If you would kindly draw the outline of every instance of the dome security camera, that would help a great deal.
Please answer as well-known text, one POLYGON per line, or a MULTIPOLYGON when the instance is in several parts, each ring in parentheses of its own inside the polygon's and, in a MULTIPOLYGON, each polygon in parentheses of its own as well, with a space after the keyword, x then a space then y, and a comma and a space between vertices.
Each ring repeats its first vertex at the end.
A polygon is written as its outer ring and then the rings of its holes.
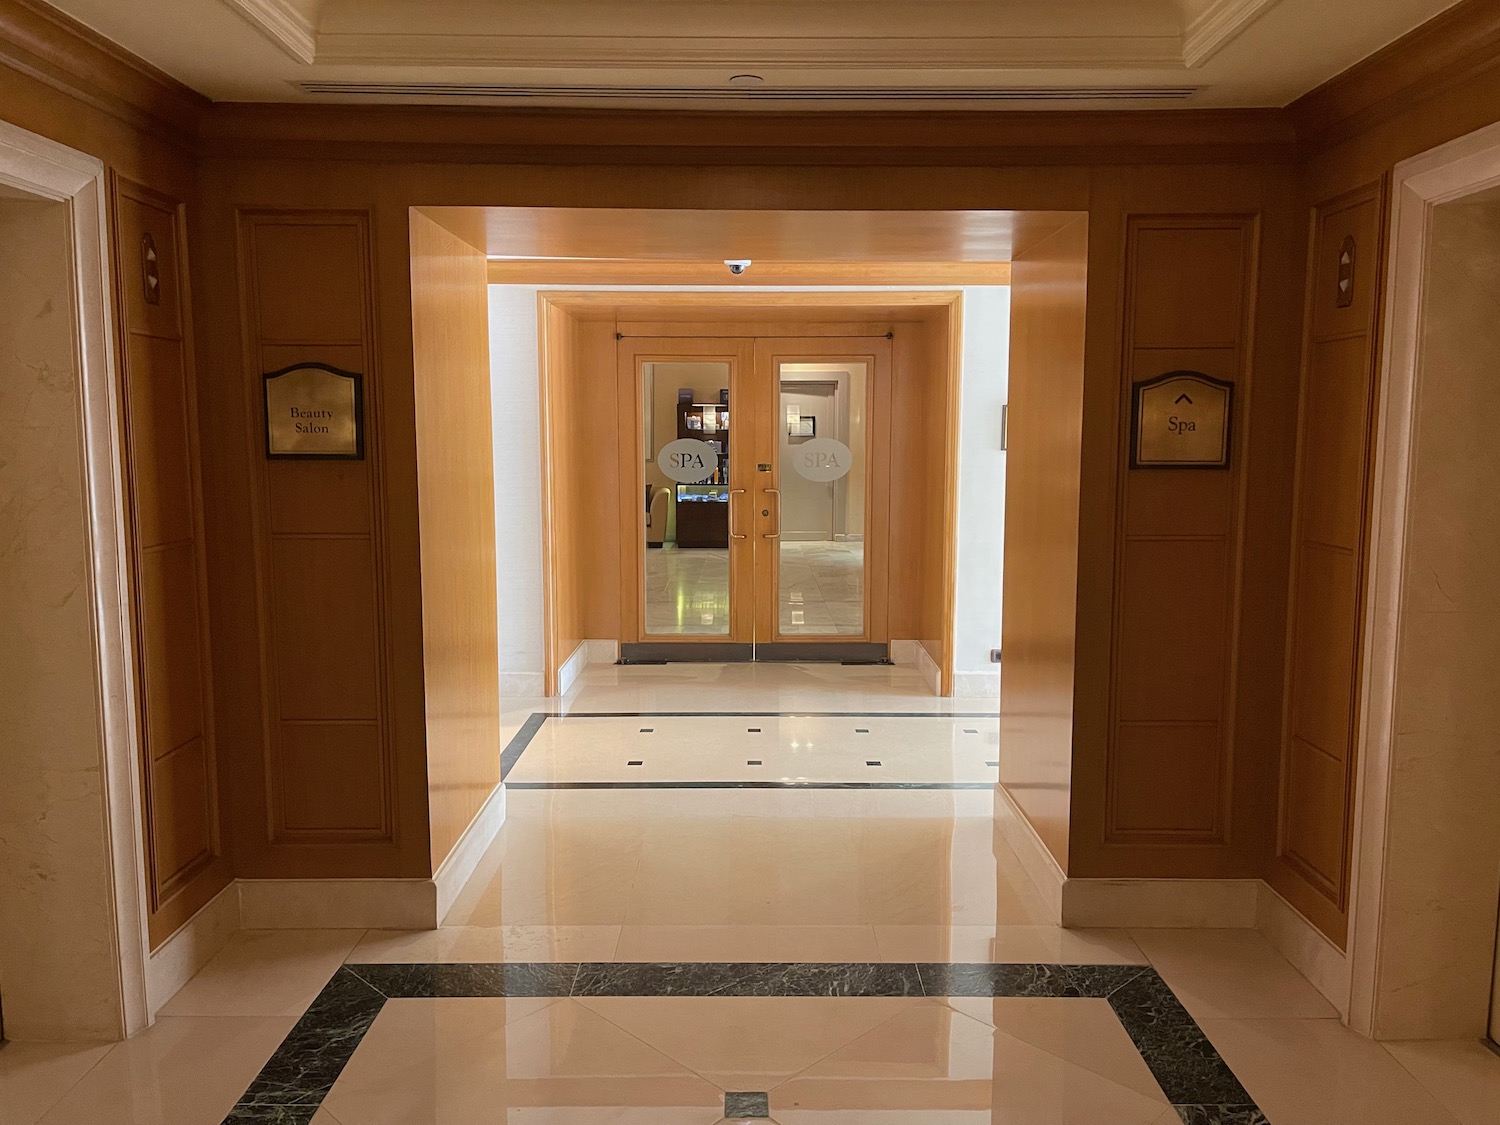
POLYGON ((753 260, 747 259, 741 259, 739 260, 725 260, 724 263, 732 275, 737 276, 744 274, 751 265, 753 260))

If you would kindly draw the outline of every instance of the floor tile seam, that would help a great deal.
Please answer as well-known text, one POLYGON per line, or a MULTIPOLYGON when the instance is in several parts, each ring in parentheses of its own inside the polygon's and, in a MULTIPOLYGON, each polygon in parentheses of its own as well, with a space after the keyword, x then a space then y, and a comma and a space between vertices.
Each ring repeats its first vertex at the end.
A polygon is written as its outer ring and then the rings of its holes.
MULTIPOLYGON (((996 1034, 1049 1056, 1055 1058, 1068 1065, 1083 1070, 1116 1087, 1144 1097, 1140 1091, 1124 1084, 1099 1070, 1089 1062, 1083 1062, 1066 1057, 1051 1049, 1009 1032, 997 1026, 991 1024, 987 1026, 996 1034)), ((1172 1104, 1146 1060, 1144 1054, 1125 1031, 1132 1049, 1140 1059, 1152 1081, 1155 1085, 1163 1106, 1168 1106, 1172 1104)), ((1103 999, 1098 997, 996 997, 996 999, 1043 999, 1048 1000, 1063 999, 1103 999)), ((959 1015, 968 1015, 960 1011, 959 1015)), ((974 1021, 976 1017, 967 1017, 974 1021)), ((1120 1028, 1124 1033, 1123 1023, 1120 1028)), ((1111 1015, 1115 1014, 1111 1008, 1111 1015)))
POLYGON ((688 1072, 721 1093, 737 1092, 728 1089, 662 1046, 653 1043, 622 1025, 588 1002, 593 1001, 615 999, 640 999, 649 997, 591 996, 575 996, 567 998, 577 1003, 624 1034, 641 1043, 649 1049, 682 1067, 688 1072))
MULTIPOLYGON (((873 1034, 884 1029, 912 1009, 893 1012, 889 1017, 830 1051, 802 1069, 788 1076, 769 1088, 766 1092, 772 1093, 807 1074, 811 1070, 825 1062, 834 1055, 858 1043, 873 1034)), ((939 1003, 939 999, 924 995, 919 997, 893 997, 889 999, 908 999, 925 1004, 939 1003)), ((958 1015, 964 1015, 950 1008, 958 1015)))
MULTIPOLYGON (((1419 1087, 1429 1094, 1437 1104, 1463 1125, 1467 1125, 1449 1107, 1437 1090, 1431 1086, 1415 1071, 1408 1066, 1400 1056, 1390 1049, 1389 1043, 1377 1040, 1371 1040, 1378 1043, 1388 1058, 1392 1058, 1407 1076, 1417 1083, 1419 1087)), ((1476 1040, 1480 1045, 1492 1050, 1483 1038, 1476 1040)))
MULTIPOLYGON (((78 1077, 75 1081, 67 1085, 56 1098, 48 1103, 36 1120, 39 1125, 90 1075, 100 1066, 118 1049, 125 1047, 129 1040, 98 1044, 106 1048, 78 1077)), ((50 1047, 59 1044, 45 1044, 50 1047)))

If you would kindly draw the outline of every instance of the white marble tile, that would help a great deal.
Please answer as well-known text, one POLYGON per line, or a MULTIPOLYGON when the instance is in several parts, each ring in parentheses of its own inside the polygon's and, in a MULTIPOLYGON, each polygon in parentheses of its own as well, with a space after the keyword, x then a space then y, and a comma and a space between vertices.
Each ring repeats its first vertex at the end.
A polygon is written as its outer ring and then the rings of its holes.
POLYGON ((1500 1055, 1475 1039, 1389 1042, 1384 1047, 1451 1113, 1464 1125, 1500 1125, 1500 1055))
POLYGON ((1262 935, 1251 929, 1207 930, 1147 929, 1131 931, 1131 936, 1194 1018, 1337 1018, 1337 1011, 1262 935))
POLYGON ((301 1016, 362 936, 359 930, 243 930, 233 936, 223 951, 210 960, 160 1011, 162 1016, 301 1016))
POLYGON ((214 1017, 162 1017, 149 1030, 110 1048, 109 1052, 41 1118, 40 1125, 209 1125, 222 1120, 296 1021, 292 1018, 214 1017))
POLYGON ((1459 1125, 1456 1119, 1378 1043, 1360 1036, 1333 1019, 1201 1019, 1203 1030, 1270 1121, 1278 1125, 1441 1125, 1459 1125))

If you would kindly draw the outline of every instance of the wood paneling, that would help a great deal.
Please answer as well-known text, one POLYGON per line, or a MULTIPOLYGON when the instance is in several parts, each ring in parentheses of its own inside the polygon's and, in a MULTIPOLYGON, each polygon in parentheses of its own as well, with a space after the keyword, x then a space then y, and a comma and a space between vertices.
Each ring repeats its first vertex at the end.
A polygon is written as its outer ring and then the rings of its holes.
POLYGON ((490 384, 488 291, 484 253, 420 211, 411 213, 411 276, 417 466, 419 480, 426 744, 432 865, 437 871, 500 780, 500 711, 494 487, 490 384))
POLYGON ((1128 434, 1121 432, 1111 727, 1106 769, 1105 843, 1227 842, 1233 753, 1235 665, 1245 412, 1249 398, 1249 359, 1258 248, 1255 217, 1135 216, 1127 221, 1124 269, 1125 299, 1120 418, 1129 420, 1132 386, 1172 370, 1195 369, 1236 384, 1231 466, 1226 470, 1129 470, 1128 434))
POLYGON ((1074 223, 1013 262, 1004 558, 1000 721, 1002 746, 1000 781, 1064 871, 1069 871, 1071 798, 1074 745, 1075 639, 1079 611, 1080 465, 1083 437, 1086 313, 1088 286, 1089 221, 1081 215, 1074 223))
POLYGON ((1286 713, 1281 752, 1280 813, 1276 857, 1268 878, 1279 891, 1339 944, 1346 938, 1354 793, 1357 704, 1376 379, 1378 289, 1382 273, 1383 207, 1381 185, 1372 184, 1314 207, 1308 279, 1305 345, 1295 488, 1295 514, 1286 675, 1286 713), (1340 306, 1339 260, 1347 245, 1354 249, 1353 291, 1347 304, 1340 306))
MULTIPOLYGON (((244 329, 242 383, 250 425, 245 435, 252 466, 256 629, 260 652, 263 726, 258 773, 264 787, 259 831, 240 840, 245 854, 276 854, 270 870, 287 874, 316 873, 324 857, 315 845, 387 848, 395 842, 396 801, 387 680, 390 661, 381 537, 383 522, 379 382, 373 341, 371 248, 368 217, 364 213, 246 210, 239 214, 240 296, 244 329), (267 461, 264 452, 263 373, 303 361, 325 361, 363 375, 366 459, 357 462, 267 461)), ((238 800, 250 805, 251 793, 240 792, 238 800)))
POLYGON ((130 570, 138 649, 137 682, 141 709, 143 814, 152 943, 159 943, 228 882, 230 867, 221 831, 221 800, 213 722, 201 481, 198 469, 196 397, 188 374, 192 366, 183 204, 143 186, 117 177, 113 190, 118 304, 123 335, 121 381, 129 510, 130 570), (155 255, 155 287, 148 286, 146 248, 155 255))

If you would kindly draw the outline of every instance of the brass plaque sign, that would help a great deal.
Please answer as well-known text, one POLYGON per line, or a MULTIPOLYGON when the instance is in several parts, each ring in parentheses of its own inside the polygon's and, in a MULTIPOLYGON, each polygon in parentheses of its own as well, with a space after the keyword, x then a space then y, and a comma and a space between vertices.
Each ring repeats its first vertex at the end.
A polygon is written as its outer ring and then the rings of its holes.
POLYGON ((271 458, 330 459, 363 459, 362 376, 321 363, 303 363, 269 373, 264 378, 267 456, 271 458))
POLYGON ((1223 469, 1229 466, 1233 384, 1193 371, 1175 371, 1133 386, 1131 469, 1168 468, 1223 469))

